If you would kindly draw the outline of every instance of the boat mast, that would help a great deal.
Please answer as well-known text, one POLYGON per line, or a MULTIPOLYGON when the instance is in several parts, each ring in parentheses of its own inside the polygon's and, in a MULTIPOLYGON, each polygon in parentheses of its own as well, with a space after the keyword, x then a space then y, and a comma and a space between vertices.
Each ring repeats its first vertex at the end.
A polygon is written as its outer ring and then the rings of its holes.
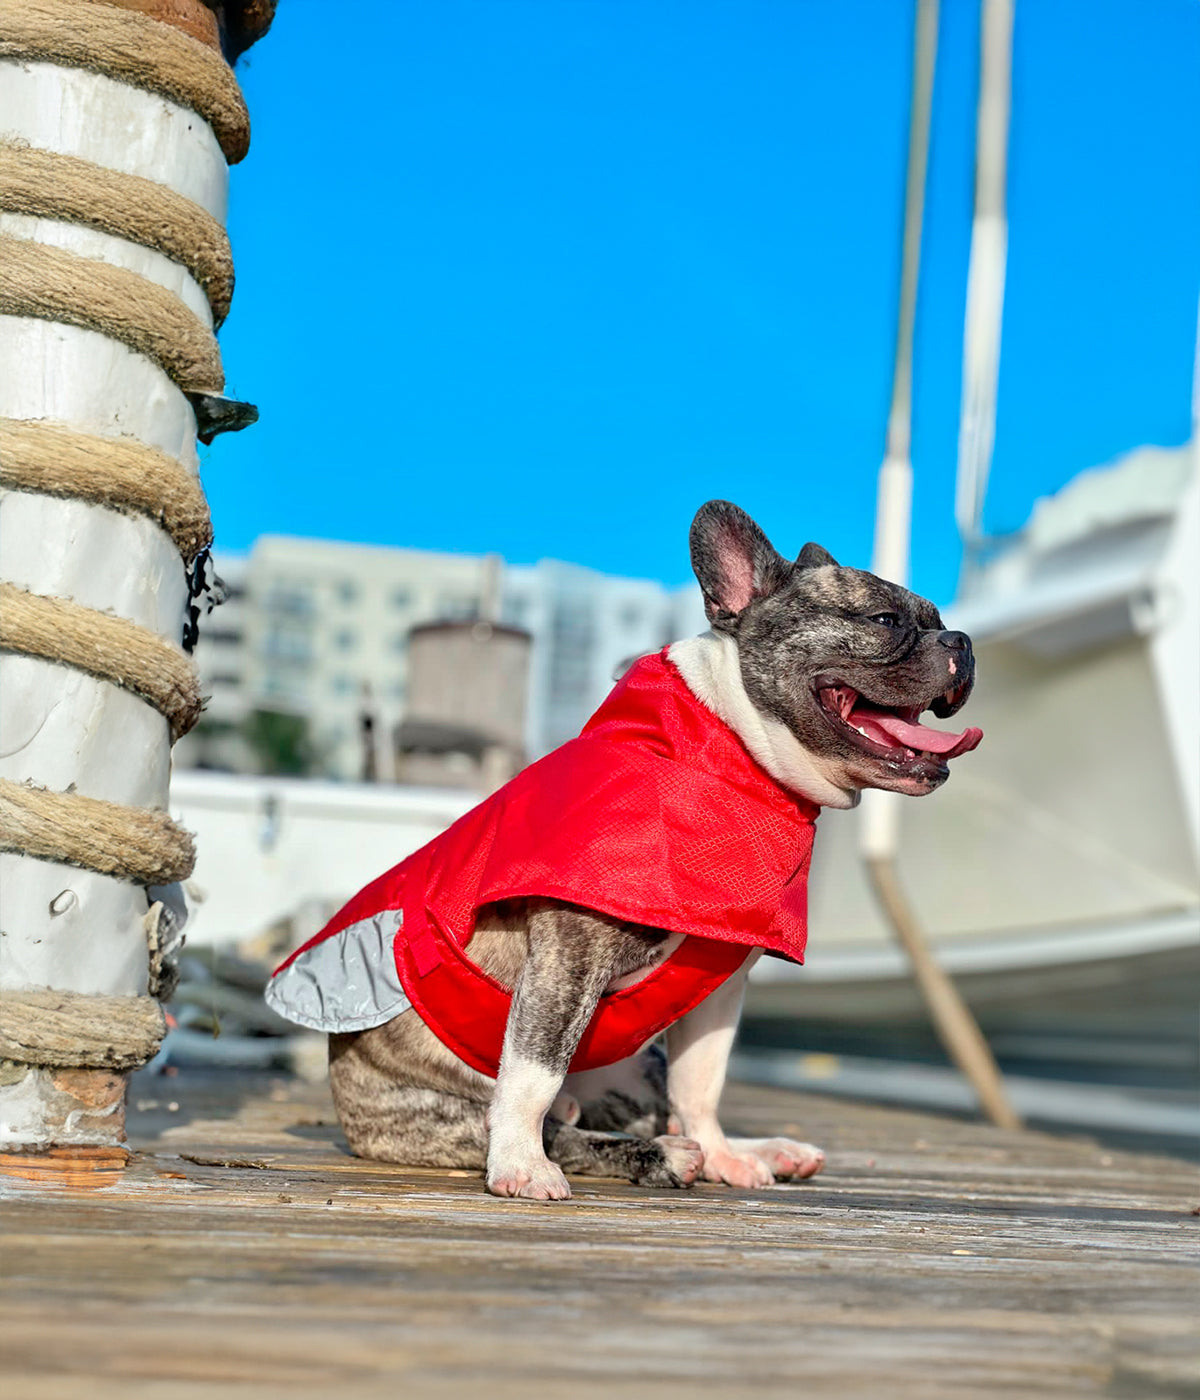
POLYGON ((994 442, 1007 252, 1006 182, 1011 98, 1013 0, 982 0, 980 73, 977 115, 975 201, 970 252, 964 339, 956 502, 956 519, 964 549, 963 578, 968 580, 978 563, 984 537, 983 513, 994 442))
MULTIPOLYGON (((919 279, 921 239, 938 29, 938 0, 917 0, 901 280, 893 385, 884 462, 879 472, 873 570, 882 577, 906 586, 909 580, 912 482, 911 447, 913 348, 919 279)), ((870 789, 863 793, 860 816, 860 849, 869 878, 884 915, 907 954, 933 1024, 952 1059, 972 1085, 988 1118, 1001 1126, 1016 1127, 1020 1121, 1010 1103, 995 1060, 969 1008, 937 960, 900 883, 896 867, 899 827, 899 796, 893 793, 870 789)))

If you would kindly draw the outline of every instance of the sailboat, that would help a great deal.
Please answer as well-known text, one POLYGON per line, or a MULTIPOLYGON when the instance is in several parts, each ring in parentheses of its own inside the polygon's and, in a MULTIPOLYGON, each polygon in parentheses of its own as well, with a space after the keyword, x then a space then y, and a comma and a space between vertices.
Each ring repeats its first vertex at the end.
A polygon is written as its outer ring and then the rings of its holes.
MULTIPOLYGON (((970 711, 987 740, 933 798, 904 804, 898 870, 917 916, 998 1055, 1117 1066, 1128 1062, 1185 1075, 1200 1067, 1200 534, 1200 472, 1194 445, 1173 449, 1142 448, 1103 468, 1085 472, 1034 509, 1026 526, 975 570, 947 618, 976 642, 979 676, 970 711)), ((813 1044, 845 1044, 847 1026, 859 1041, 921 1047, 932 1039, 909 967, 861 875, 855 813, 825 812, 821 818, 810 892, 810 955, 806 968, 763 966, 749 993, 748 1013, 760 1036, 783 1018, 813 1044)))
MULTIPOLYGON (((975 205, 965 331, 956 515, 965 555, 962 585, 946 624, 972 635, 979 660, 970 721, 983 727, 987 740, 930 801, 902 802, 886 794, 865 793, 862 813, 823 813, 810 890, 810 961, 805 970, 763 965, 748 994, 749 1039, 927 1054, 935 1048, 931 1009, 950 1050, 956 1046, 937 1014, 937 1000, 965 998, 958 1031, 973 1017, 1000 1058, 1090 1066, 1109 1075, 1140 1067, 1151 1082, 1196 1082, 1200 1046, 1200 432, 1182 449, 1143 448, 1079 476, 1035 507, 1021 531, 989 540, 982 525, 994 430, 1007 245, 1005 204, 1012 31, 1012 0, 983 0, 975 205), (876 903, 880 861, 894 873, 890 900, 876 903), (930 989, 931 965, 954 980, 930 989)), ((894 390, 877 517, 875 570, 900 582, 907 581, 912 324, 915 308, 924 152, 936 38, 936 5, 922 1, 918 13, 905 262, 894 390)))

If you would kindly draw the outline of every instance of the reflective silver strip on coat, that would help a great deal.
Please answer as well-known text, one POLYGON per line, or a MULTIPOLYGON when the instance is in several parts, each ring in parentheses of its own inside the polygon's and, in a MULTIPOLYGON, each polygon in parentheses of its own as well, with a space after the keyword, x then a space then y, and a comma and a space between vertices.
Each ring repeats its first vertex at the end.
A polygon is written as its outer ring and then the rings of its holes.
POLYGON ((267 1004, 283 1018, 312 1029, 327 1032, 348 1032, 369 1029, 389 1021, 411 1007, 398 978, 392 944, 404 917, 400 910, 386 910, 369 919, 358 922, 313 946, 270 980, 264 994, 267 1004))

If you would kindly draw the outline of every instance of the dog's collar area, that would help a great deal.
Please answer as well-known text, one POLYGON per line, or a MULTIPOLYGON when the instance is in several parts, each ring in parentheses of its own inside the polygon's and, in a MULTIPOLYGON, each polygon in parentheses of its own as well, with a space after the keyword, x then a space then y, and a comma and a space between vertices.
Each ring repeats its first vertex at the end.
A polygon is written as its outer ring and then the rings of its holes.
POLYGON ((819 757, 808 750, 788 726, 754 706, 743 685, 737 641, 727 634, 711 631, 672 644, 666 654, 694 696, 731 729, 758 765, 784 789, 808 799, 817 806, 844 810, 858 805, 858 789, 842 787, 826 776, 819 757))

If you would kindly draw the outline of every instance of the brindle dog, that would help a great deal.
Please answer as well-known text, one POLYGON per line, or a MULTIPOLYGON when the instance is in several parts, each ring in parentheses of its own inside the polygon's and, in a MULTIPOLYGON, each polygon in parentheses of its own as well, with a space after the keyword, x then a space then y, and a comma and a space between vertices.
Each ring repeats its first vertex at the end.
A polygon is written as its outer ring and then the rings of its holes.
MULTIPOLYGON (((618 1065, 568 1076, 575 1049, 605 990, 634 981, 673 952, 682 936, 620 922, 586 909, 542 900, 512 902, 483 910, 468 948, 469 957, 514 992, 498 1077, 494 1081, 464 1064, 431 1033, 412 1008, 376 1029, 330 1037, 333 1096, 351 1148, 359 1155, 415 1165, 486 1170, 487 1188, 497 1195, 559 1200, 571 1195, 564 1172, 623 1178, 650 1186, 685 1186, 700 1177, 744 1187, 813 1175, 824 1165, 819 1148, 785 1139, 729 1140, 718 1123, 717 1110, 748 971, 759 953, 751 949, 740 971, 666 1032, 666 1056, 656 1044, 618 1065)), ((822 806, 851 807, 866 786, 919 795, 933 791, 947 776, 946 760, 973 742, 920 749, 923 710, 945 718, 963 706, 973 684, 974 662, 968 637, 946 629, 932 603, 865 571, 842 567, 821 547, 807 544, 793 563, 780 556, 747 514, 727 502, 710 502, 698 512, 691 531, 692 563, 705 597, 711 632, 672 646, 669 655, 694 693, 731 727, 758 762, 782 785, 822 806)))

